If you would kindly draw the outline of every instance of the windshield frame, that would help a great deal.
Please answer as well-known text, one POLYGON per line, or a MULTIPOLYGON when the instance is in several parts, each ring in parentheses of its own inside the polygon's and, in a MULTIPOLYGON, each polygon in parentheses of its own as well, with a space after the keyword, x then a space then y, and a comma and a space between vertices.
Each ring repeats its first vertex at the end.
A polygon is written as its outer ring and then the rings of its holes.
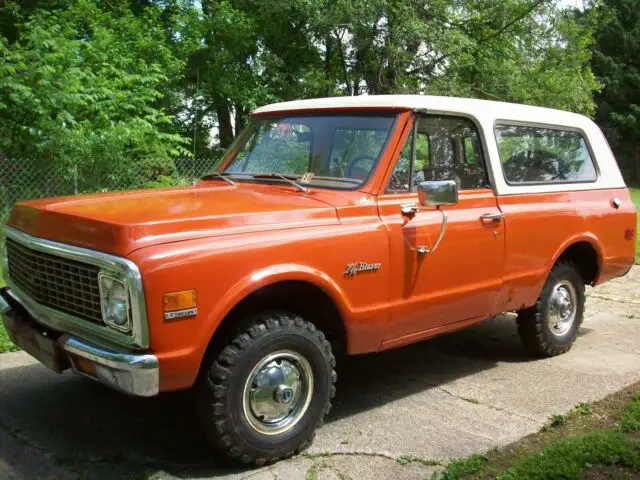
MULTIPOLYGON (((397 128, 400 112, 395 109, 376 109, 352 110, 342 110, 282 111, 250 116, 251 120, 236 137, 231 145, 224 153, 222 163, 213 171, 231 177, 235 181, 251 183, 283 182, 279 179, 251 178, 252 175, 266 175, 277 173, 287 176, 295 176, 300 183, 300 176, 289 172, 254 172, 250 173, 240 172, 225 172, 225 170, 250 139, 255 129, 256 122, 266 121, 276 119, 307 117, 353 117, 357 116, 368 117, 387 117, 392 119, 388 129, 386 137, 380 149, 379 153, 366 178, 356 185, 351 187, 345 187, 317 184, 312 181, 301 184, 307 188, 314 188, 341 191, 354 191, 361 190, 372 180, 380 165, 381 161, 388 149, 392 138, 397 128)), ((335 141, 335 131, 340 127, 334 126, 332 132, 330 149, 332 149, 335 141)))

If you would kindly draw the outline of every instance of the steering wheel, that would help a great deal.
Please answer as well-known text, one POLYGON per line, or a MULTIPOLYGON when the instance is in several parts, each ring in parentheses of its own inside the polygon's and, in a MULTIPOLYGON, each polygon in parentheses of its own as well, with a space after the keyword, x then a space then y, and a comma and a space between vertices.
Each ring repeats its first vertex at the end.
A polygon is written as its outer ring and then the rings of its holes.
POLYGON ((368 155, 362 155, 354 158, 349 164, 347 169, 349 178, 356 178, 362 180, 366 179, 370 172, 372 167, 375 162, 375 157, 368 155), (368 169, 367 167, 356 165, 359 163, 365 162, 366 161, 372 162, 368 169))
MULTIPOLYGON (((389 182, 389 188, 392 190, 404 191, 408 188, 408 184, 407 182, 403 182, 395 171, 394 171, 389 182)), ((407 176, 408 178, 408 174, 407 172, 407 176)))

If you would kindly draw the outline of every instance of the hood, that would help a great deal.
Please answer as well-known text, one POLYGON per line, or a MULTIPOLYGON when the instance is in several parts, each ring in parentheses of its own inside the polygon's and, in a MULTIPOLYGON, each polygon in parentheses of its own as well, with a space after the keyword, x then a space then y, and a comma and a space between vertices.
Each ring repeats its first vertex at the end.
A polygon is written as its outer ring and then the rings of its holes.
POLYGON ((285 186, 239 184, 235 186, 220 185, 216 182, 181 188, 161 189, 44 199, 22 202, 16 205, 7 225, 34 236, 122 256, 142 247, 164 243, 220 235, 225 235, 266 230, 334 224, 338 223, 335 207, 318 199, 318 195, 311 192, 303 194, 285 186))

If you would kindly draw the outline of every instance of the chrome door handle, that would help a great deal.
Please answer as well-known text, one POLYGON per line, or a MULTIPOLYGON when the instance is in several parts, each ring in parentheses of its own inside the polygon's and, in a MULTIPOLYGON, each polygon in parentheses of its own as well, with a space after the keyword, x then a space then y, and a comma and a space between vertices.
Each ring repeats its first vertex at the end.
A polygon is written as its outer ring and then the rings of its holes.
POLYGON ((499 212, 497 213, 485 214, 480 217, 482 223, 486 224, 499 223, 503 218, 503 214, 499 212))
POLYGON ((417 204, 413 203, 410 203, 406 204, 402 204, 401 207, 401 213, 407 215, 416 214, 419 210, 419 208, 417 204))

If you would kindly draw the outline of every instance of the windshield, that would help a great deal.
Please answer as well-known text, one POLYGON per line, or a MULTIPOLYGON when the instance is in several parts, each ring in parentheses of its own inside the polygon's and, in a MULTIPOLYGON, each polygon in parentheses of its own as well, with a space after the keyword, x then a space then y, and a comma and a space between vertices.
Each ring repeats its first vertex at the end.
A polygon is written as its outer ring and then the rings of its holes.
POLYGON ((257 118, 240 135, 230 150, 231 159, 227 158, 226 166, 222 172, 234 180, 262 181, 267 180, 283 181, 272 174, 279 174, 308 186, 351 189, 359 187, 371 174, 383 150, 395 120, 395 114, 378 115, 324 115, 257 118))

